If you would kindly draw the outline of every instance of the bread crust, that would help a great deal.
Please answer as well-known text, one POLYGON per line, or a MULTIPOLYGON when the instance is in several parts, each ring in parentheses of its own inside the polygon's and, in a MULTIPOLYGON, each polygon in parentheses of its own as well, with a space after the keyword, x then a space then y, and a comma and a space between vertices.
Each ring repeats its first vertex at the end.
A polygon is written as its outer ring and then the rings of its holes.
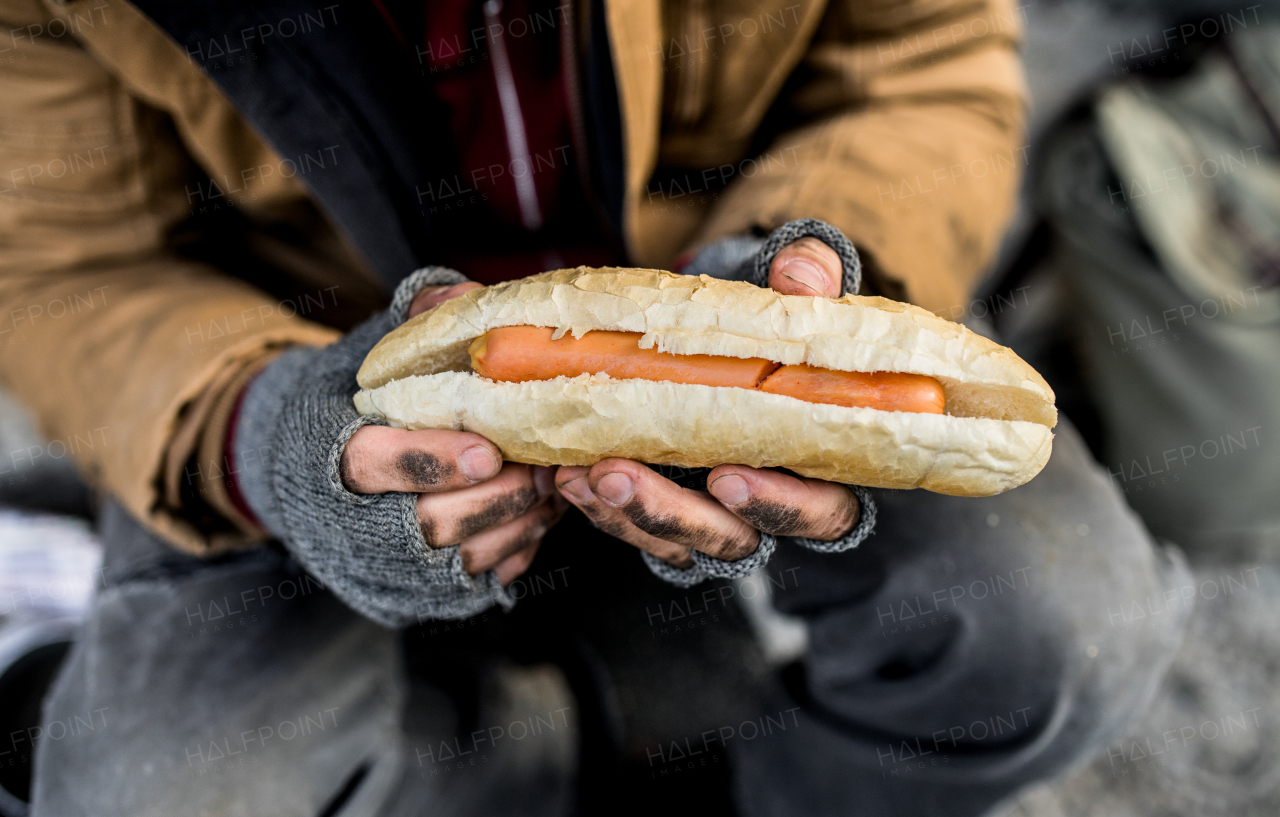
POLYGON ((368 355, 358 374, 357 410, 404 428, 451 428, 476 432, 495 442, 508 460, 538 464, 589 465, 611 455, 693 468, 732 463, 761 467, 785 467, 810 477, 875 487, 924 489, 959 496, 987 496, 1018 486, 1037 474, 1049 457, 1056 418, 1053 393, 1040 375, 1008 349, 920 308, 881 298, 846 296, 838 300, 784 295, 748 284, 648 270, 580 268, 550 272, 470 292, 415 317, 384 337, 368 355), (579 336, 591 330, 642 332, 641 345, 675 353, 753 357, 847 371, 893 371, 935 376, 946 391, 947 415, 930 415, 816 404, 751 390, 608 378, 601 375, 522 383, 495 383, 470 372, 467 345, 489 329, 514 325, 548 326, 579 336))

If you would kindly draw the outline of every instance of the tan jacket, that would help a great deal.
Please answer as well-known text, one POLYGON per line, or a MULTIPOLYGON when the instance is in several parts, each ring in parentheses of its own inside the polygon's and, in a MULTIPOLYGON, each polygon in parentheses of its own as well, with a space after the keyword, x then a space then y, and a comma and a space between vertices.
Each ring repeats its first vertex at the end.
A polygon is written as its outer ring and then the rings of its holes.
MULTIPOLYGON (((0 1, 0 378, 35 414, 45 433, 73 453, 87 475, 168 540, 190 552, 210 553, 252 542, 257 534, 225 498, 222 447, 226 419, 240 386, 278 350, 293 344, 324 344, 381 301, 380 287, 315 205, 287 158, 276 156, 178 46, 123 0, 0 1), (198 207, 228 206, 206 195, 211 178, 235 200, 228 235, 192 235, 184 223, 198 207), (219 266, 188 260, 184 248, 204 239, 226 248, 219 266), (272 296, 237 277, 287 282, 272 296)), ((668 268, 678 254, 727 235, 775 227, 797 217, 819 217, 842 228, 866 256, 871 277, 881 290, 953 317, 993 252, 1011 208, 1022 165, 1023 84, 1015 50, 1022 22, 1010 0, 609 0, 605 6, 619 93, 626 167, 624 237, 634 264, 668 268), (766 114, 788 125, 760 150, 758 139, 766 114), (718 193, 706 192, 717 177, 730 183, 718 193)))

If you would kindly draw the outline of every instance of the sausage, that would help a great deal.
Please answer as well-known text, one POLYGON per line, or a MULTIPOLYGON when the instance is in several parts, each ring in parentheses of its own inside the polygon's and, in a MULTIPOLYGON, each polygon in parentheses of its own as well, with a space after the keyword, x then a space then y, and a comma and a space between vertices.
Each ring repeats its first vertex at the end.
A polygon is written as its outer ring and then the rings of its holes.
POLYGON ((604 373, 619 379, 637 379, 758 390, 811 402, 899 411, 942 414, 946 398, 938 381, 924 375, 884 372, 869 373, 836 371, 803 365, 784 366, 759 358, 744 359, 709 355, 680 355, 639 348, 640 333, 592 331, 575 340, 570 334, 552 341, 553 328, 526 326, 497 328, 475 339, 469 348, 473 370, 479 375, 498 381, 519 382, 604 373))
POLYGON ((850 407, 863 407, 889 411, 942 414, 945 408, 945 396, 942 386, 936 379, 923 375, 889 372, 862 373, 831 370, 801 364, 783 366, 768 376, 760 387, 761 391, 793 397, 810 402, 832 404, 850 407))
POLYGON ((618 379, 640 379, 712 386, 753 389, 779 365, 759 358, 745 359, 707 355, 679 355, 638 348, 640 333, 592 331, 577 339, 568 334, 558 340, 552 340, 553 328, 512 326, 492 330, 473 342, 469 349, 475 373, 494 380, 518 382, 603 373, 618 379))

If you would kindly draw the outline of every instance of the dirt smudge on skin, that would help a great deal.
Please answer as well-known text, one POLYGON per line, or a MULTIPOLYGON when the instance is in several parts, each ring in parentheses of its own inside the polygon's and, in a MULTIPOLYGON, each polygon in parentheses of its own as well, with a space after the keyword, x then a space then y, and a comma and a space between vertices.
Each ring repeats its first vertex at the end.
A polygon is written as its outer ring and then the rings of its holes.
POLYGON ((530 486, 520 488, 499 496, 489 501, 478 510, 463 516, 458 522, 454 539, 459 542, 519 517, 538 503, 539 497, 535 488, 530 486))
POLYGON ((753 552, 758 542, 737 542, 723 536, 712 528, 690 524, 677 516, 653 514, 640 502, 632 501, 621 507, 622 512, 637 528, 657 538, 682 544, 721 559, 736 560, 753 552))
POLYGON ((775 535, 790 535, 802 530, 804 515, 800 509, 780 502, 752 499, 743 506, 735 509, 746 521, 759 530, 775 535))
POLYGON ((423 490, 436 487, 447 482, 454 474, 455 468, 442 462, 438 457, 421 450, 410 450, 402 453, 397 459, 396 466, 400 475, 415 487, 423 490))
POLYGON ((443 546, 436 543, 436 527, 433 519, 429 518, 423 518, 420 512, 419 519, 419 525, 423 535, 424 540, 429 547, 434 548, 438 548, 443 546))
POLYGON ((341 483, 348 491, 352 491, 356 483, 352 457, 345 451, 339 462, 339 475, 341 483))
POLYGON ((687 547, 681 544, 661 539, 628 523, 615 509, 603 507, 600 503, 592 502, 579 507, 598 530, 623 542, 642 549, 680 569, 687 569, 694 564, 687 547), (637 532, 654 541, 644 545, 631 541, 637 532))
POLYGON ((753 499, 735 510, 740 516, 754 527, 769 534, 784 536, 806 536, 821 539, 834 540, 844 535, 856 525, 860 515, 859 503, 852 491, 844 488, 842 501, 829 513, 808 513, 798 507, 775 501, 753 499))
POLYGON ((513 555, 521 552, 528 548, 537 546, 550 527, 546 511, 533 517, 517 531, 515 538, 503 544, 501 550, 496 553, 477 553, 465 547, 461 549, 461 558, 464 571, 473 576, 485 570, 491 569, 513 555), (481 557, 485 557, 485 563, 476 563, 481 557))

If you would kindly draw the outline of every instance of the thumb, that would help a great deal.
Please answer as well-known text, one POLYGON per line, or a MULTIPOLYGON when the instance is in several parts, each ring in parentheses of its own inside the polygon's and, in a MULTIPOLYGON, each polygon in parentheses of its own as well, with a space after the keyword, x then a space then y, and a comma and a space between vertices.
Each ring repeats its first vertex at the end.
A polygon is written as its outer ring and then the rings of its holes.
POLYGON ((411 318, 446 301, 464 294, 469 291, 483 287, 477 282, 465 282, 449 286, 428 287, 417 294, 411 303, 406 317, 411 318))
POLYGON ((817 238, 804 237, 785 246, 779 251, 770 264, 768 282, 770 288, 782 294, 805 296, 837 297, 840 293, 843 275, 842 263, 836 251, 817 238))

